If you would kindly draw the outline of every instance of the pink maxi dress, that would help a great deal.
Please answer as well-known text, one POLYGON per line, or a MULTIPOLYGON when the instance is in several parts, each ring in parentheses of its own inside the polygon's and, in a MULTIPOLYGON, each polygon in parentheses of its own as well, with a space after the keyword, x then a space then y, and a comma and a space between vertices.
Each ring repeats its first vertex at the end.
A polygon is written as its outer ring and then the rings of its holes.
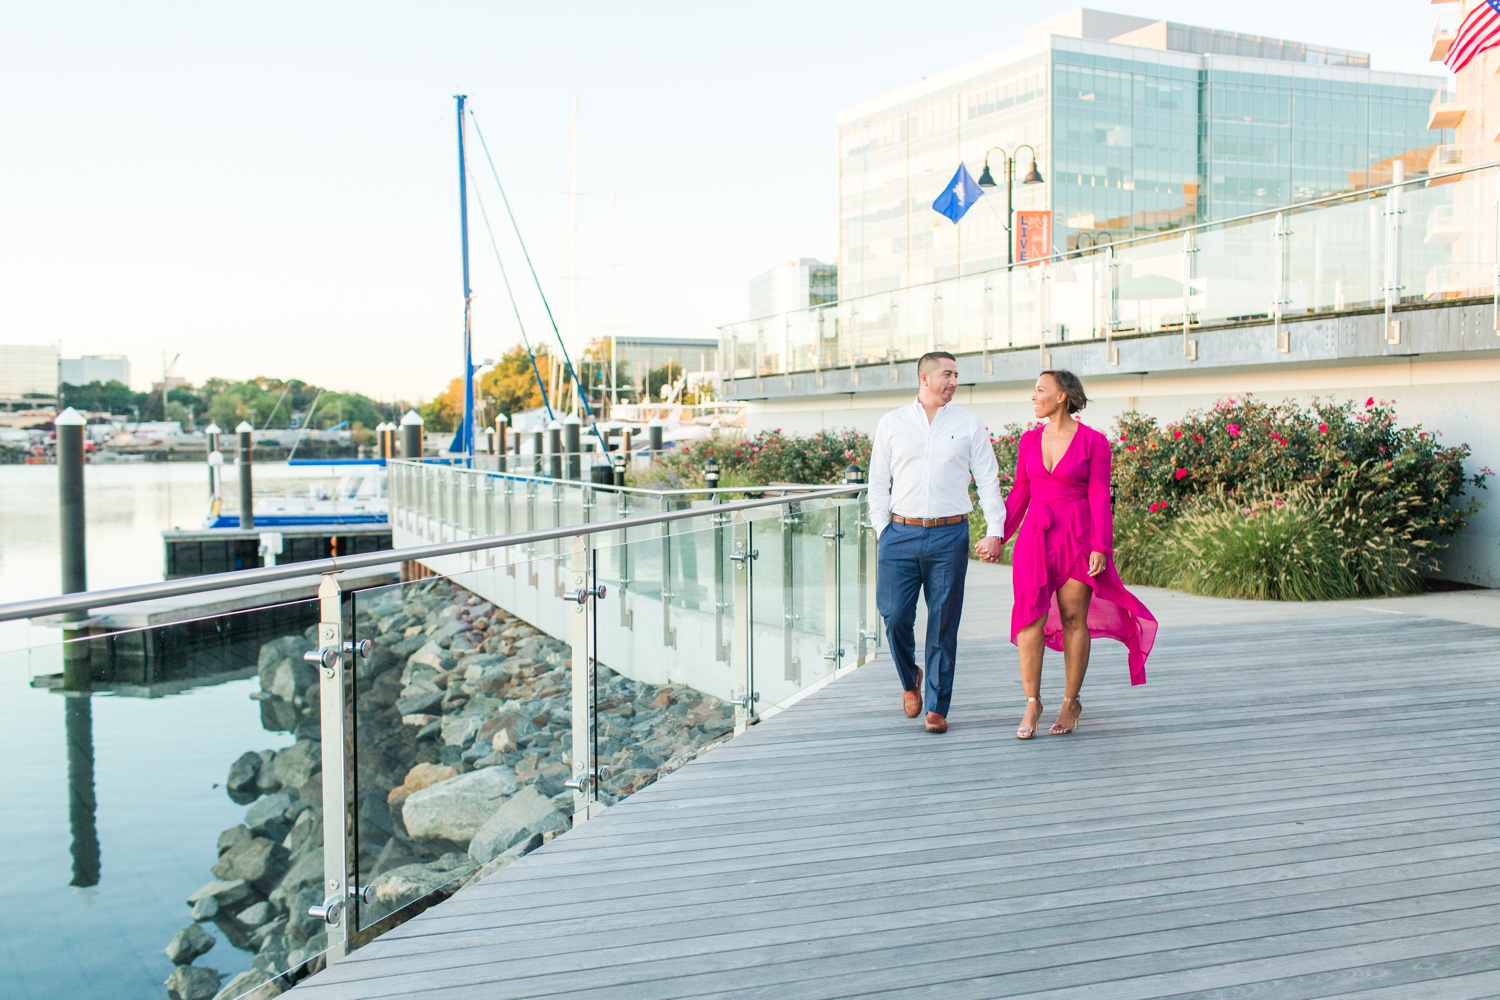
POLYGON ((1111 445, 1103 434, 1080 423, 1074 437, 1050 474, 1044 466, 1041 445, 1042 427, 1025 432, 1021 437, 1014 485, 1006 499, 1005 541, 1017 534, 1013 558, 1014 601, 1011 625, 1012 644, 1023 629, 1045 615, 1045 646, 1059 652, 1065 648, 1056 593, 1071 578, 1094 588, 1086 622, 1091 636, 1117 639, 1127 647, 1131 684, 1145 684, 1145 665, 1159 627, 1155 618, 1123 585, 1113 561, 1113 518, 1110 500, 1111 445), (1105 553, 1106 567, 1096 578, 1087 574, 1090 551, 1105 553))

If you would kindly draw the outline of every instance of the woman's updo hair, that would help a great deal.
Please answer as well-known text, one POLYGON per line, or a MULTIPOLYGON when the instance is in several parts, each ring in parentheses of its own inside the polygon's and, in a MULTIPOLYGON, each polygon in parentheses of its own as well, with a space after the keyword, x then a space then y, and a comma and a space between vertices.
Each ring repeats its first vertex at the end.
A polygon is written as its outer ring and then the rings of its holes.
POLYGON ((1059 387, 1066 395, 1066 404, 1070 415, 1084 409, 1088 402, 1081 380, 1072 372, 1065 370, 1046 370, 1040 375, 1051 376, 1059 387))

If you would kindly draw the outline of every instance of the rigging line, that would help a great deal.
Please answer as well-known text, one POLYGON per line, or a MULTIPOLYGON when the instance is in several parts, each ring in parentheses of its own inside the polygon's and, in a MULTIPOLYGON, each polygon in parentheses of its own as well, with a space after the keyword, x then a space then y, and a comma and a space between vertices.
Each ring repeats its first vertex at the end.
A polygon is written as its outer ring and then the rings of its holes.
POLYGON ((548 398, 546 388, 539 371, 534 352, 524 328, 524 324, 497 245, 477 183, 474 183, 473 188, 486 232, 496 258, 509 299, 515 315, 522 340, 527 352, 550 420, 556 419, 548 398))
POLYGON ((287 394, 290 390, 291 385, 289 380, 284 386, 283 391, 273 408, 260 429, 263 431, 268 428, 271 420, 279 409, 280 405, 285 399, 287 394))
POLYGON ((310 408, 307 417, 299 428, 297 437, 294 441, 293 448, 289 451, 287 461, 290 462, 315 414, 318 403, 325 390, 320 388, 310 408))
POLYGON ((510 220, 559 345, 568 372, 572 379, 578 395, 591 421, 591 428, 600 445, 602 453, 608 454, 608 444, 598 426, 598 421, 588 400, 587 391, 579 379, 558 328, 534 266, 527 250, 517 222, 511 208, 474 112, 470 108, 469 113, 474 120, 477 135, 510 220))

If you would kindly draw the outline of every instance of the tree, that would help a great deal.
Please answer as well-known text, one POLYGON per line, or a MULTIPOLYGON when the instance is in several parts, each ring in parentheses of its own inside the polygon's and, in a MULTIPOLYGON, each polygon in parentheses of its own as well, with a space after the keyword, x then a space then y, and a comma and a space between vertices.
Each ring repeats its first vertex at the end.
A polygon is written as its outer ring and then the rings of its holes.
POLYGON ((660 368, 649 371, 646 377, 648 402, 658 402, 662 400, 662 388, 684 377, 684 370, 680 364, 670 360, 660 368))
MULTIPOLYGON (((482 402, 488 413, 509 415, 543 405, 543 393, 537 382, 537 370, 544 383, 550 384, 553 360, 543 347, 536 352, 536 371, 524 346, 517 346, 503 355, 491 370, 482 375, 479 381, 479 391, 482 402)), ((463 397, 459 395, 457 409, 461 411, 463 397)))
POLYGON ((144 405, 148 394, 133 392, 127 385, 115 380, 102 383, 95 381, 85 385, 61 384, 59 388, 60 403, 64 407, 71 407, 84 411, 102 411, 126 414, 144 405))

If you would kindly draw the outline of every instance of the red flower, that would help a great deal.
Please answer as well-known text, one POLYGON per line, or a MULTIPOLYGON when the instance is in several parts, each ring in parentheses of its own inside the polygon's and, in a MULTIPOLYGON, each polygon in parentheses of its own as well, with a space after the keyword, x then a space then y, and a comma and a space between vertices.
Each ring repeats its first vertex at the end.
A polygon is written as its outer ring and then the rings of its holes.
POLYGON ((1233 437, 1238 436, 1240 432, 1240 426, 1237 424, 1229 424, 1227 427, 1228 434, 1233 437))
POLYGON ((1181 480, 1189 474, 1185 468, 1178 468, 1175 472, 1175 477, 1177 480, 1181 480))
POLYGON ((1203 443, 1204 441, 1203 437, 1200 434, 1195 437, 1197 443, 1203 443))
POLYGON ((1180 429, 1176 431, 1175 430, 1173 435, 1174 439, 1180 439, 1183 437, 1183 433, 1180 429))
POLYGON ((1369 407, 1373 407, 1375 404, 1375 400, 1373 396, 1366 399, 1364 406, 1369 407))
POLYGON ((1134 445, 1127 445, 1126 449, 1128 452, 1132 452, 1136 450, 1134 445))
POLYGON ((1327 433, 1328 429, 1328 425, 1325 423, 1320 423, 1318 428, 1320 433, 1327 433))

